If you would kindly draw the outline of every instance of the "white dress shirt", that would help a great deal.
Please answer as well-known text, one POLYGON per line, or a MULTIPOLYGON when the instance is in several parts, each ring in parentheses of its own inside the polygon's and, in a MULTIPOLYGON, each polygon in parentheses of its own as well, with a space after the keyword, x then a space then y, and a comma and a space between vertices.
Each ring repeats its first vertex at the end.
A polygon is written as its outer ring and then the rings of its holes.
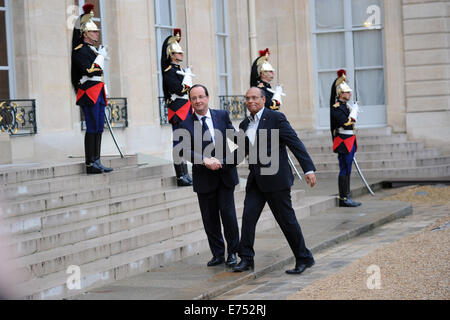
POLYGON ((202 119, 204 117, 206 117, 206 123, 207 125, 212 138, 213 143, 215 144, 215 136, 214 127, 210 110, 208 108, 206 115, 202 116, 196 113, 195 114, 200 122, 203 124, 202 119))

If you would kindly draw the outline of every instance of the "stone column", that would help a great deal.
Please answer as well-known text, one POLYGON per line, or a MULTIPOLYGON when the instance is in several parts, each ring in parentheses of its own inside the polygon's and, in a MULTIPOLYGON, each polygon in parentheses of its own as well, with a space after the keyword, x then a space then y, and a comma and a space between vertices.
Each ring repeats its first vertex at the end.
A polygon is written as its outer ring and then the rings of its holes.
POLYGON ((450 152, 449 138, 450 132, 450 55, 449 51, 450 39, 450 1, 403 0, 403 18, 406 92, 406 123, 408 136, 413 139, 424 141, 427 147, 438 147, 446 153, 450 152))

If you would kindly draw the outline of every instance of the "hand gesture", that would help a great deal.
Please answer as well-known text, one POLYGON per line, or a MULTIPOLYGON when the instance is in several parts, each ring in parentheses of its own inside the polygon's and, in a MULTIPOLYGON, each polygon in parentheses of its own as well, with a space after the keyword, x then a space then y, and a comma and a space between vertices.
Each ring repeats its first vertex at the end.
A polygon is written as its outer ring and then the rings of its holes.
POLYGON ((100 56, 101 54, 105 59, 106 60, 110 60, 110 58, 107 51, 107 46, 105 46, 101 45, 98 49, 97 52, 100 56))
POLYGON ((358 114, 360 111, 359 106, 357 102, 350 102, 352 103, 348 103, 351 111, 350 113, 350 117, 356 121, 358 116, 358 114))
POLYGON ((216 171, 222 168, 222 165, 219 160, 213 157, 214 158, 206 158, 203 160, 203 164, 209 169, 215 171, 216 171))
POLYGON ((189 66, 185 69, 185 71, 177 71, 177 74, 183 75, 184 77, 182 84, 183 85, 190 88, 192 87, 193 83, 192 79, 195 77, 195 74, 193 74, 189 66))
POLYGON ((277 85, 274 92, 273 99, 273 100, 277 100, 275 101, 279 102, 280 106, 282 105, 282 96, 286 96, 285 95, 281 86, 282 85, 277 85))

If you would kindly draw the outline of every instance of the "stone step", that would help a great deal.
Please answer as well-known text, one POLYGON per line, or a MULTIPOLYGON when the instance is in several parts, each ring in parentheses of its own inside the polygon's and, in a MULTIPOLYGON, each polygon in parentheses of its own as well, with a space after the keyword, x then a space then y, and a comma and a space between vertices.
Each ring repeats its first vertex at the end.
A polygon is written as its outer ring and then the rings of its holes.
MULTIPOLYGON (((356 155, 358 160, 358 161, 381 160, 407 159, 431 158, 440 156, 440 151, 437 149, 425 149, 421 150, 412 150, 377 152, 362 152, 358 151, 356 155)), ((333 162, 337 161, 337 153, 332 153, 330 154, 310 154, 310 155, 314 163, 327 162, 333 162)))
MULTIPOLYGON (((155 204, 151 206, 119 213, 111 216, 106 216, 99 218, 94 218, 78 222, 50 228, 40 231, 17 235, 6 244, 10 252, 16 252, 16 256, 24 256, 49 250, 62 246, 74 244, 78 242, 108 235, 117 232, 132 229, 147 224, 168 220, 198 212, 199 208, 196 195, 191 191, 190 197, 168 199, 170 202, 155 204)), ((305 195, 305 190, 295 190, 292 199, 293 205, 301 204, 305 195)), ((244 203, 245 192, 243 188, 239 188, 235 193, 235 203, 244 203)))
POLYGON ((12 200, 23 199, 31 196, 44 195, 58 192, 81 189, 101 185, 111 184, 117 182, 129 181, 146 177, 151 177, 162 176, 169 177, 174 176, 174 170, 172 164, 164 164, 153 166, 135 166, 125 167, 107 174, 90 175, 84 174, 76 174, 69 176, 60 177, 16 183, 7 184, 6 186, 0 187, 0 198, 8 200, 12 200))
MULTIPOLYGON (((85 164, 81 161, 76 162, 62 163, 49 165, 43 164, 23 164, 0 166, 0 185, 3 185, 17 183, 69 176, 83 174, 85 173, 85 164)), ((137 165, 137 158, 136 154, 131 156, 127 156, 123 159, 119 157, 102 157, 101 161, 104 166, 116 169, 124 167, 135 166, 137 165)))
MULTIPOLYGON (((391 144, 396 143, 407 142, 408 138, 406 134, 396 134, 391 136, 361 136, 357 135, 357 140, 359 145, 366 144, 364 145, 383 144, 391 144)), ((300 138, 307 148, 308 147, 313 146, 332 145, 331 134, 329 137, 325 137, 310 139, 305 139, 300 136, 300 138)))
MULTIPOLYGON (((424 142, 412 142, 408 141, 406 142, 387 144, 358 144, 358 152, 374 152, 378 151, 383 152, 394 152, 399 150, 402 151, 416 151, 424 149, 424 142)), ((312 146, 307 149, 308 153, 313 154, 328 154, 333 153, 331 144, 324 146, 312 146)))
MULTIPOLYGON (((83 264, 77 264, 81 269, 81 291, 85 291, 97 287, 153 269, 189 256, 196 255, 208 249, 205 231, 201 228, 195 231, 178 236, 168 240, 150 244, 133 250, 129 250, 97 260, 83 264)), ((79 294, 80 290, 68 290, 66 283, 69 276, 64 269, 38 278, 34 278, 18 286, 19 291, 28 299, 59 299, 79 294)), ((307 197, 302 206, 295 207, 296 212, 299 219, 311 215, 316 211, 335 206, 336 202, 333 197, 307 197), (309 208, 303 210, 304 206, 309 208)), ((259 232, 277 227, 275 220, 266 206, 257 226, 257 232, 259 232)), ((241 217, 238 224, 241 225, 241 217)))
POLYGON ((19 233, 38 232, 46 229, 100 217, 119 214, 119 213, 152 206, 156 204, 181 198, 193 196, 192 188, 177 189, 173 187, 166 189, 149 191, 142 193, 119 196, 111 199, 102 200, 89 203, 83 203, 68 207, 41 211, 19 216, 15 216, 4 219, 2 229, 4 232, 14 234, 19 233))
MULTIPOLYGON (((441 156, 422 159, 417 159, 413 158, 407 159, 397 159, 375 160, 362 160, 360 155, 358 152, 357 159, 359 167, 364 171, 370 169, 385 170, 383 169, 402 168, 425 167, 445 165, 450 164, 450 156, 441 156)), ((319 162, 313 159, 317 172, 330 171, 336 172, 340 170, 339 164, 336 155, 335 159, 328 162, 319 162)), ((248 172, 248 164, 243 164, 238 167, 238 172, 240 176, 245 176, 248 172)), ((296 167, 299 172, 303 172, 301 167, 295 160, 296 167)))
MULTIPOLYGON (((362 161, 358 155, 357 160, 358 164, 361 170, 373 169, 377 169, 382 170, 390 168, 420 167, 429 166, 436 166, 441 165, 450 164, 450 157, 439 157, 424 159, 410 159, 388 160, 362 161)), ((339 165, 337 161, 324 163, 315 162, 316 169, 319 171, 323 171, 332 170, 339 171, 339 165)), ((298 165, 296 165, 299 170, 302 168, 298 165)))
POLYGON ((424 167, 433 166, 443 165, 450 164, 450 156, 439 156, 437 157, 433 157, 418 159, 416 161, 416 165, 420 167, 424 167))
POLYGON ((116 198, 122 195, 127 195, 150 191, 158 188, 172 186, 176 186, 176 181, 175 177, 156 177, 152 178, 143 178, 133 181, 126 181, 114 184, 96 185, 91 185, 77 190, 75 189, 62 192, 56 192, 37 196, 33 195, 12 201, 3 202, 3 210, 5 217, 12 216, 17 216, 40 211, 49 210, 67 207, 82 203, 88 203, 103 200, 116 198))
MULTIPOLYGON (((407 167, 397 168, 375 169, 368 169, 362 170, 365 178, 392 179, 424 179, 431 178, 446 177, 450 176, 450 164, 444 164, 446 165, 426 166, 407 167)), ((336 178, 338 174, 338 170, 332 170, 324 171, 326 170, 316 172, 316 176, 324 179, 331 178, 336 178)), ((352 176, 358 176, 357 170, 353 165, 352 176)))
MULTIPOLYGON (((386 127, 366 128, 357 128, 357 133, 358 137, 381 136, 388 136, 392 135, 392 128, 385 126, 386 127)), ((294 128, 297 133, 301 139, 306 139, 323 138, 327 137, 329 140, 332 132, 328 129, 321 130, 307 131, 303 130, 294 128)))

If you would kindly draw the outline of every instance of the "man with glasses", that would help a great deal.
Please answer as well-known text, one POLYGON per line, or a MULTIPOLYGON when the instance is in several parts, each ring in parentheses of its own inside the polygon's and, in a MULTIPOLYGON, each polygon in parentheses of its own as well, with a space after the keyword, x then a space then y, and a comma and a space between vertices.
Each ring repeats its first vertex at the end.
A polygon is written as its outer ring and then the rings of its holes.
MULTIPOLYGON (((194 85, 190 90, 189 97, 194 110, 194 115, 179 124, 179 130, 183 129, 188 131, 190 147, 187 154, 181 155, 193 164, 193 189, 197 194, 204 226, 213 258, 207 263, 208 267, 219 265, 225 262, 228 267, 235 265, 237 261, 236 255, 239 243, 239 231, 235 208, 234 195, 235 187, 239 182, 234 156, 231 164, 227 164, 226 155, 230 154, 227 141, 227 129, 230 136, 234 137, 235 129, 232 124, 227 111, 211 109, 209 107, 209 94, 207 88, 201 85, 194 85), (227 244, 228 257, 225 261, 225 245, 221 230, 221 219, 223 225, 224 233, 227 244)), ((173 143, 177 145, 184 142, 178 140, 173 143)))
POLYGON ((288 160, 287 147, 291 150, 299 162, 305 174, 305 180, 312 187, 316 185, 315 167, 303 144, 283 114, 264 107, 266 100, 264 93, 260 88, 252 87, 246 94, 246 106, 251 115, 240 124, 240 129, 244 131, 247 137, 245 154, 255 153, 251 150, 256 148, 257 160, 253 161, 249 158, 249 175, 247 179, 246 192, 242 222, 241 238, 239 249, 240 263, 232 269, 236 272, 241 272, 254 268, 254 246, 256 225, 266 202, 268 204, 276 220, 284 234, 296 259, 295 269, 285 271, 289 274, 300 274, 315 263, 312 254, 307 248, 291 202, 291 189, 294 179, 288 160), (275 174, 266 174, 264 170, 269 166, 278 166, 275 174), (270 164, 263 164, 260 154, 271 155, 270 164), (278 141, 271 141, 272 130, 278 131, 278 141), (267 141, 259 141, 263 130, 267 130, 267 141), (268 150, 259 150, 264 147, 268 150))

